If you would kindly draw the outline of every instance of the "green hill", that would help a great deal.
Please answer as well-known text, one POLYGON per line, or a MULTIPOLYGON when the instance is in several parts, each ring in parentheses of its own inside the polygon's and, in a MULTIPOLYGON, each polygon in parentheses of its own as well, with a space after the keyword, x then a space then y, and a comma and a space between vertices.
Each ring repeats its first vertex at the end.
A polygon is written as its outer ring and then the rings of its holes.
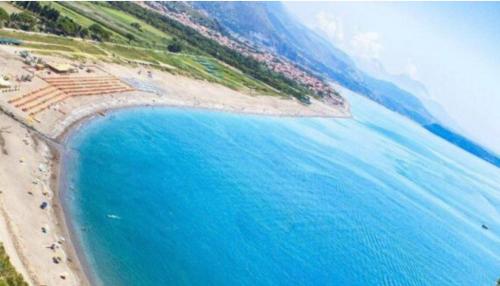
POLYGON ((55 54, 75 59, 88 58, 127 64, 132 61, 145 61, 163 70, 221 84, 236 90, 250 91, 268 95, 292 96, 307 104, 313 92, 306 87, 286 77, 282 74, 272 71, 263 64, 204 36, 195 30, 134 2, 27 2, 21 1, 8 4, 14 10, 5 26, 14 30, 0 30, 0 37, 10 37, 23 40, 26 48, 41 54, 55 54))

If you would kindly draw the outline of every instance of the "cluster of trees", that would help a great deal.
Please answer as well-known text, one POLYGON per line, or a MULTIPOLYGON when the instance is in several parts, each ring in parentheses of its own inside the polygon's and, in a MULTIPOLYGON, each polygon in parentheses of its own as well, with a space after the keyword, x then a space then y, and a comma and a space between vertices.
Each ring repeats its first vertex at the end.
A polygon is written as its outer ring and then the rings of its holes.
POLYGON ((135 22, 134 22, 130 24, 132 27, 141 32, 142 32, 142 27, 139 23, 135 22))
POLYGON ((4 246, 0 242, 0 285, 17 286, 28 286, 28 283, 23 279, 22 275, 18 273, 11 263, 10 259, 5 250, 4 246))
POLYGON ((204 36, 195 30, 172 19, 142 7, 132 2, 109 2, 112 6, 128 13, 165 32, 174 36, 179 40, 188 44, 193 47, 197 48, 200 52, 208 54, 226 63, 239 69, 246 74, 254 78, 263 82, 285 94, 293 96, 302 102, 306 104, 310 103, 310 95, 312 95, 312 91, 297 82, 286 77, 282 74, 274 72, 258 61, 220 44, 204 36))
POLYGON ((183 47, 181 42, 175 38, 174 38, 172 42, 169 45, 168 43, 167 50, 170 52, 177 53, 181 52, 183 47))
POLYGON ((9 17, 9 15, 4 9, 0 7, 0 27, 7 26, 13 28, 25 30, 33 30, 37 24, 37 20, 30 13, 26 12, 16 13, 12 13, 9 17))
POLYGON ((108 41, 111 37, 111 33, 98 24, 94 24, 89 27, 83 27, 68 17, 61 15, 59 11, 46 4, 44 5, 34 1, 19 1, 13 3, 26 11, 11 14, 10 17, 4 10, 5 14, 0 11, 0 22, 8 25, 9 27, 29 31, 34 31, 38 30, 59 35, 86 38, 91 38, 100 41, 108 41))
POLYGON ((70 18, 63 16, 61 16, 59 11, 47 5, 42 5, 38 2, 19 1, 14 3, 19 7, 32 12, 32 13, 27 12, 27 11, 11 15, 11 21, 10 25, 15 28, 20 28, 24 30, 41 30, 57 34, 72 36, 80 36, 80 32, 84 29, 70 18), (23 17, 19 20, 13 19, 20 16, 23 17), (38 19, 34 17, 38 15, 38 19), (31 20, 28 22, 25 20, 31 20))
POLYGON ((9 15, 4 9, 0 7, 0 28, 1 28, 10 20, 10 16, 9 15))
POLYGON ((89 28, 90 33, 92 38, 99 41, 109 41, 111 37, 111 32, 108 32, 110 31, 104 29, 101 25, 94 23, 89 28))

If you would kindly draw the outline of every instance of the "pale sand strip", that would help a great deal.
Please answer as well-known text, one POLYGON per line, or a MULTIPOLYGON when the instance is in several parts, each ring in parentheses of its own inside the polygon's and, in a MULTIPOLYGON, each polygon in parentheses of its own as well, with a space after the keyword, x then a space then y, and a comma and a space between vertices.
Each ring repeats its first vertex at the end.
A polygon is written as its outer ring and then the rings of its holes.
POLYGON ((34 275, 29 275, 26 268, 20 258, 17 254, 21 254, 15 250, 21 246, 11 237, 12 229, 12 221, 4 209, 3 204, 3 200, 4 199, 0 198, 0 240, 5 249, 7 253, 15 255, 9 255, 10 261, 14 267, 23 277, 28 283, 33 285, 34 283, 31 278, 34 275))
POLYGON ((17 269, 24 275, 31 285, 82 285, 85 277, 80 275, 68 258, 75 262, 76 257, 68 256, 72 248, 68 243, 68 239, 63 230, 63 226, 57 216, 55 209, 60 203, 54 193, 50 183, 52 176, 53 157, 46 143, 13 119, 3 113, 0 113, 0 128, 9 127, 8 133, 3 132, 7 154, 0 153, 0 182, 2 215, 8 235, 2 235, 2 242, 6 245, 8 253, 17 269), (53 261, 53 257, 60 257, 62 261, 56 265, 53 261), (44 202, 48 202, 48 207, 42 210, 40 206, 44 202), (57 249, 53 250, 46 248, 53 244, 57 245, 57 249), (56 241, 61 241, 62 236, 64 240, 61 245, 56 241), (42 227, 46 228, 46 233, 42 233, 42 227), (59 275, 65 275, 64 281, 59 275), (16 249, 14 253, 11 245, 16 249))

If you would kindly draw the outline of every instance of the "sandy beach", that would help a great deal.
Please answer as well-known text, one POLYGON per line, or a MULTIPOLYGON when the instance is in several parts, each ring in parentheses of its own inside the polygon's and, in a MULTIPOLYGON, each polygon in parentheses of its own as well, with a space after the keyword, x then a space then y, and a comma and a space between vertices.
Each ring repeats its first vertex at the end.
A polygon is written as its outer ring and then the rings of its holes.
MULTIPOLYGON (((21 83, 18 90, 0 93, 0 239, 16 268, 31 285, 85 285, 89 284, 72 244, 64 213, 58 197, 60 172, 59 153, 65 133, 84 119, 94 116, 105 116, 107 110, 139 106, 165 106, 209 109, 230 112, 256 114, 272 116, 350 117, 349 106, 334 106, 315 100, 307 107, 291 99, 253 94, 249 91, 236 91, 216 84, 153 70, 143 66, 124 66, 108 63, 92 63, 93 74, 89 75, 82 71, 70 76, 93 78, 107 77, 128 88, 123 92, 100 94, 96 93, 83 96, 63 96, 61 100, 49 105, 42 101, 28 104, 27 95, 50 87, 51 81, 58 93, 62 88, 56 85, 58 80, 64 78, 45 71, 29 71, 35 76, 31 82, 21 83), (28 110, 35 106, 46 106, 35 113, 28 110)), ((11 75, 26 74, 27 70, 13 47, 0 47, 0 55, 4 69, 2 73, 11 75)))

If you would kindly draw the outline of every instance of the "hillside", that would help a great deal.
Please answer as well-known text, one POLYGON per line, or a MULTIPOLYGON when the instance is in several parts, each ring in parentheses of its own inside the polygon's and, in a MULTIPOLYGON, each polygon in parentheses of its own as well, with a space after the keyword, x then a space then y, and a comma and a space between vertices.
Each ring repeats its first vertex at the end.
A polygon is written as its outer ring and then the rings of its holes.
POLYGON ((275 2, 223 2, 192 2, 193 7, 206 12, 209 16, 214 18, 227 30, 253 42, 266 47, 289 59, 294 62, 326 76, 355 91, 365 92, 366 88, 361 83, 363 75, 356 69, 353 62, 345 53, 334 47, 328 42, 293 19, 284 9, 281 3, 275 2))
POLYGON ((267 95, 276 95, 286 97, 294 97, 305 104, 309 103, 311 97, 322 98, 309 86, 305 85, 267 67, 258 61, 240 53, 204 36, 195 30, 136 3, 128 2, 15 2, 3 4, 10 10, 10 19, 5 24, 8 29, 0 29, 0 36, 23 40, 26 48, 41 54, 56 54, 78 59, 89 58, 122 63, 145 62, 159 69, 217 83, 238 90, 267 95), (47 33, 58 36, 46 36, 47 33))
POLYGON ((353 61, 343 52, 335 47, 313 31, 307 28, 290 16, 281 3, 235 2, 225 3, 211 2, 193 2, 193 6, 206 12, 211 16, 215 18, 226 28, 234 33, 265 46, 294 61, 328 77, 351 90, 358 92, 395 111, 411 118, 420 123, 426 124, 434 121, 433 117, 428 113, 420 102, 409 93, 390 83, 372 77, 357 68, 353 61))

